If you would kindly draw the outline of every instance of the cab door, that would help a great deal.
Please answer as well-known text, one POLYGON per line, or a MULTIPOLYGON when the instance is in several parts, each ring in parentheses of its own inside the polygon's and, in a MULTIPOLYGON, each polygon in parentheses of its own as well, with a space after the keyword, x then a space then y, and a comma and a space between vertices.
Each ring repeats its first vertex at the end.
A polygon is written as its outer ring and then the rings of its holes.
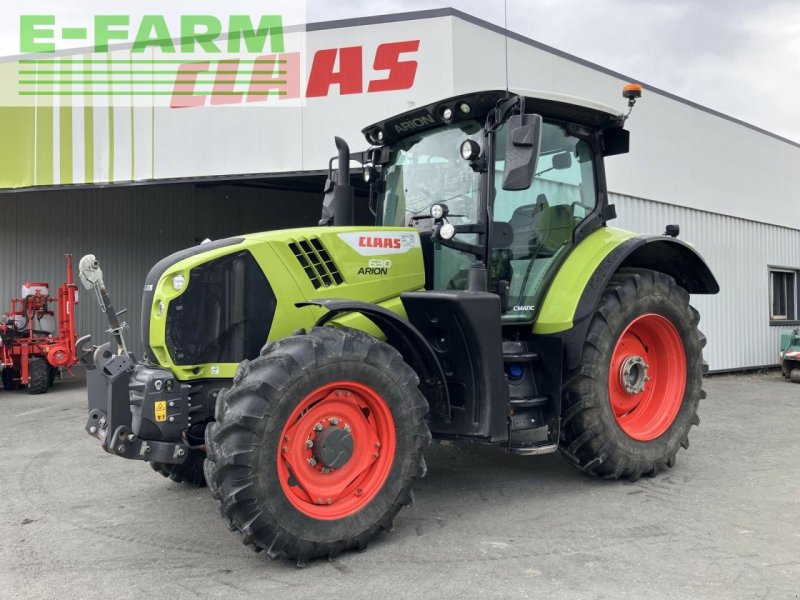
POLYGON ((504 323, 528 322, 535 320, 541 300, 560 263, 572 247, 575 228, 594 210, 597 201, 595 168, 592 147, 588 141, 570 134, 564 124, 545 121, 543 125, 541 148, 533 184, 527 190, 507 191, 502 189, 507 128, 505 124, 497 131, 494 146, 497 150, 495 161, 493 220, 497 223, 507 223, 512 233, 510 246, 492 248, 489 266, 491 289, 497 291, 505 280, 508 286, 508 304, 501 318, 504 323))

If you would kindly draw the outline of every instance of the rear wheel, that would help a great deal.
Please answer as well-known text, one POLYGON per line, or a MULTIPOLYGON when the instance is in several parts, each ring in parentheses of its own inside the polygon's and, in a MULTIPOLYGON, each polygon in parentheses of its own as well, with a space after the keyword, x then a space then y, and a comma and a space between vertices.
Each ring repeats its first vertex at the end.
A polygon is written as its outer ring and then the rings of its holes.
POLYGON ((49 374, 49 365, 44 359, 38 357, 29 359, 28 368, 29 379, 27 385, 28 393, 32 395, 41 394, 46 392, 48 388, 49 374))
POLYGON ((400 507, 412 503, 412 482, 426 473, 422 451, 431 438, 424 417, 429 407, 417 387, 419 379, 394 348, 362 332, 320 326, 306 335, 295 336, 267 345, 259 359, 241 364, 232 387, 218 396, 216 421, 207 428, 206 474, 213 495, 231 529, 241 532, 243 542, 258 550, 267 550, 272 559, 285 554, 302 566, 309 559, 322 556, 332 558, 348 548, 365 549, 370 539, 382 530, 389 530, 400 507))
POLYGON ((699 315, 689 304, 689 294, 669 276, 646 269, 628 269, 615 275, 602 295, 599 306, 591 321, 583 347, 581 364, 570 376, 565 386, 561 441, 561 452, 577 467, 590 474, 611 478, 626 477, 634 481, 644 474, 653 475, 665 467, 672 467, 680 447, 688 448, 689 429, 700 422, 697 413, 698 401, 705 396, 702 387, 704 338, 697 328, 699 315))
POLYGON ((10 367, 2 369, 2 385, 4 390, 9 391, 16 390, 18 387, 18 381, 15 379, 20 375, 10 367))

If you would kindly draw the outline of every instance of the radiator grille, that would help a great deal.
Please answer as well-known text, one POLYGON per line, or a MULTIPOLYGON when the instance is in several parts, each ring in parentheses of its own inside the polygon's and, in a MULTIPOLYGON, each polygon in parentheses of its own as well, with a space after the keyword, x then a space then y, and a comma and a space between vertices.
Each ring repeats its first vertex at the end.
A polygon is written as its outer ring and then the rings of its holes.
POLYGON ((318 238, 314 237, 307 239, 300 239, 288 245, 311 282, 315 289, 341 284, 343 280, 338 268, 318 238))

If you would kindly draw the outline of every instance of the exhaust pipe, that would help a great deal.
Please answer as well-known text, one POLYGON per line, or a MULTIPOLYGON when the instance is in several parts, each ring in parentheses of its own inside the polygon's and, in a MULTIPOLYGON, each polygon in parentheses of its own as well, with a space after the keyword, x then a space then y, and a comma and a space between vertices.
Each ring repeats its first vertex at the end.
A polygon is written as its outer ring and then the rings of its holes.
POLYGON ((333 192, 333 221, 335 226, 350 226, 354 224, 354 203, 355 189, 350 183, 350 153, 348 145, 345 140, 337 136, 335 139, 336 146, 338 150, 338 165, 337 180, 333 192))

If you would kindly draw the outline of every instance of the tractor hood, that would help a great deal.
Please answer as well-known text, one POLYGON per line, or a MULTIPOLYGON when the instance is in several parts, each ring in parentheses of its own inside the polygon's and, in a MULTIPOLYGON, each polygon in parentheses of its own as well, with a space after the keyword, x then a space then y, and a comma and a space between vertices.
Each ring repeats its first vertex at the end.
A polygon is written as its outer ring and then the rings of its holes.
MULTIPOLYGON (((317 227, 250 234, 200 245, 168 256, 152 268, 145 282, 142 311, 142 337, 147 361, 171 370, 179 380, 203 378, 232 377, 240 361, 256 358, 266 341, 288 337, 294 330, 312 327, 326 309, 310 306, 297 307, 298 303, 315 299, 345 298, 378 304, 396 312, 402 312, 400 293, 424 287, 424 269, 419 235, 415 229, 392 227, 317 227)), ((365 329, 370 326, 348 317, 347 326, 365 329)))

